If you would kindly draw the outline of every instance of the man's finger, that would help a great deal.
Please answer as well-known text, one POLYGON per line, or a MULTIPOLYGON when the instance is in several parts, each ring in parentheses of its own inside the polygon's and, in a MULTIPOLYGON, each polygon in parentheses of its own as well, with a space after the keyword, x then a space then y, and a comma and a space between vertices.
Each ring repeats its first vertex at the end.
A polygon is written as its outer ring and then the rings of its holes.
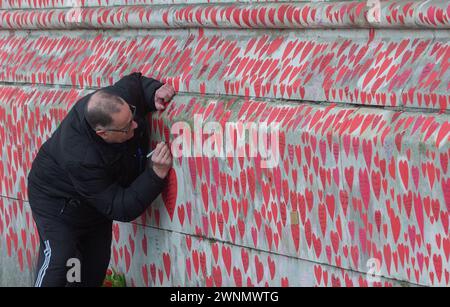
POLYGON ((158 157, 161 161, 162 159, 165 155, 167 151, 167 149, 165 145, 164 144, 161 148, 159 153, 158 156, 158 157))
POLYGON ((159 143, 158 143, 155 149, 155 151, 153 155, 154 156, 158 156, 160 152, 161 148, 161 144, 159 143))
POLYGON ((160 142, 162 143, 158 143, 153 153, 152 157, 152 161, 155 162, 156 157, 158 157, 160 153, 161 149, 164 144, 165 143, 160 142))
POLYGON ((169 93, 165 93, 165 94, 162 98, 163 102, 167 102, 170 98, 170 97, 169 93))
POLYGON ((161 160, 163 160, 165 156, 166 155, 168 150, 165 148, 163 148, 160 153, 160 156, 159 156, 161 160))
POLYGON ((162 159, 163 163, 167 163, 167 165, 170 161, 171 157, 171 152, 169 151, 167 151, 164 155, 162 159))
POLYGON ((156 101, 155 106, 157 110, 161 110, 165 109, 165 104, 157 102, 156 101))
POLYGON ((162 92, 161 93, 161 94, 166 102, 170 101, 173 96, 174 96, 175 92, 174 88, 170 85, 166 84, 168 85, 164 87, 162 92))
POLYGON ((162 156, 155 156, 154 160, 153 158, 153 163, 156 164, 162 164, 162 156))
POLYGON ((161 159, 161 163, 164 163, 166 157, 171 155, 169 147, 166 145, 165 144, 160 153, 160 154, 159 158, 161 159))

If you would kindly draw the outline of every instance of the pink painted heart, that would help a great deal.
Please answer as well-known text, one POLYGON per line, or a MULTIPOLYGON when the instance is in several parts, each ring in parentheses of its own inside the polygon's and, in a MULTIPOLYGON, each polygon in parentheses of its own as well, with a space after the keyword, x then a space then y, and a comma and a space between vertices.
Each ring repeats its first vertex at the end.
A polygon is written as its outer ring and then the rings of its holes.
POLYGON ((314 268, 314 272, 316 280, 316 285, 319 286, 320 286, 322 277, 322 267, 319 265, 315 265, 314 268))
POLYGON ((423 238, 424 236, 424 217, 423 212, 424 214, 422 199, 420 195, 421 194, 418 194, 414 196, 414 205, 415 213, 419 229, 422 235, 423 238))
POLYGON ((450 177, 446 179, 442 179, 441 185, 444 196, 444 201, 447 208, 447 211, 450 212, 450 177))
POLYGON ((433 262, 435 269, 436 276, 439 282, 441 282, 442 274, 443 273, 442 266, 442 259, 441 255, 433 255, 433 262))
POLYGON ((359 173, 360 193, 365 206, 367 211, 367 209, 369 205, 371 193, 371 187, 367 170, 360 169, 359 173))
POLYGON ((322 242, 319 237, 316 237, 314 233, 312 236, 312 239, 314 248, 317 258, 321 258, 320 257, 322 250, 322 242))
POLYGON ((171 259, 170 254, 166 253, 163 253, 163 261, 166 274, 168 280, 170 280, 171 263, 171 259))
POLYGON ((297 252, 299 251, 300 239, 300 226, 299 224, 293 225, 295 224, 291 225, 291 233, 294 244, 294 246, 297 252))
POLYGON ((324 204, 319 204, 318 213, 318 217, 322 233, 323 236, 325 236, 325 234, 327 227, 327 217, 326 208, 324 204))
POLYGON ((275 261, 271 259, 271 258, 269 255, 267 262, 268 260, 268 264, 271 280, 273 280, 275 276, 275 270, 276 268, 275 261))
POLYGON ((260 283, 262 281, 264 274, 264 266, 262 262, 260 261, 258 256, 256 254, 255 256, 255 272, 256 270, 257 283, 260 283))
POLYGON ((235 267, 233 267, 233 275, 235 282, 236 286, 238 287, 242 287, 242 274, 239 268, 235 267))
POLYGON ((165 207, 166 208, 169 215, 171 221, 173 220, 173 216, 175 211, 177 196, 177 176, 176 172, 174 168, 172 168, 169 172, 167 179, 167 183, 166 186, 162 192, 162 197, 165 207))
POLYGON ((222 273, 221 269, 219 265, 212 267, 212 275, 214 282, 217 288, 222 286, 222 273))
POLYGON ((441 167, 443 171, 444 175, 445 173, 446 175, 448 168, 449 157, 447 153, 441 153, 440 155, 440 159, 441 167))
POLYGON ((241 252, 241 258, 245 274, 247 272, 249 265, 249 256, 248 252, 244 249, 242 247, 241 252))
POLYGON ((185 213, 185 209, 184 205, 180 205, 182 206, 178 206, 177 211, 180 224, 182 226, 184 225, 185 213))

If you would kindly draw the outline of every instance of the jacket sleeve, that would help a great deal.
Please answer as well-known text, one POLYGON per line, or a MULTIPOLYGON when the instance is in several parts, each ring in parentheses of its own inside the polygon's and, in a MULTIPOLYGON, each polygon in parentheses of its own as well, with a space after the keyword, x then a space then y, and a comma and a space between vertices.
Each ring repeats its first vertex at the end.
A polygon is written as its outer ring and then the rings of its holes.
POLYGON ((111 91, 115 94, 121 97, 128 103, 136 106, 143 105, 145 114, 151 112, 156 111, 155 102, 155 98, 154 100, 156 90, 164 84, 154 79, 145 77, 139 72, 134 72, 122 78, 113 85, 105 88, 107 90, 111 91))
POLYGON ((70 163, 68 167, 69 176, 76 191, 81 195, 82 199, 95 208, 109 219, 118 221, 127 222, 134 220, 143 213, 162 191, 165 185, 165 180, 158 177, 154 172, 152 168, 147 169, 139 176, 135 180, 129 187, 125 188, 109 179, 108 175, 102 167, 88 166, 78 163, 70 163))

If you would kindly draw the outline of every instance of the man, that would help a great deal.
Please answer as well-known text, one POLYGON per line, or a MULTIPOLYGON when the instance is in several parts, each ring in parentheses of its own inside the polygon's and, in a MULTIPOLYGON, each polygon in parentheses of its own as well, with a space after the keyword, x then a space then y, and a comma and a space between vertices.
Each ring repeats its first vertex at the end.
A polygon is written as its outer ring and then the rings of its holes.
POLYGON ((132 73, 111 86, 103 88, 85 96, 77 102, 50 138, 41 147, 33 163, 28 179, 29 201, 40 238, 40 251, 35 286, 101 286, 110 260, 113 220, 126 222, 134 220, 142 214, 163 189, 166 177, 172 165, 172 156, 168 145, 159 142, 149 160, 145 154, 154 149, 149 148, 149 127, 145 116, 150 112, 163 109, 175 94, 173 87, 143 76, 139 73, 132 73), (80 264, 81 280, 68 280, 66 275, 73 264, 77 263, 78 258, 80 264))

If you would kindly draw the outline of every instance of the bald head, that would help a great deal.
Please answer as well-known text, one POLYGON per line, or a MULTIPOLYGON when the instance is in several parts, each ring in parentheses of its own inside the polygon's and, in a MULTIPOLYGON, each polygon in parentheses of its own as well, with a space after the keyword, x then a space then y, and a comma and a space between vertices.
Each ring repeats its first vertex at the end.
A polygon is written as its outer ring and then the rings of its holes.
POLYGON ((112 115, 121 111, 120 107, 126 103, 122 98, 116 95, 107 92, 103 90, 99 90, 92 95, 89 100, 87 104, 85 116, 90 126, 95 130, 101 127, 104 128, 109 127, 113 122, 112 115))

